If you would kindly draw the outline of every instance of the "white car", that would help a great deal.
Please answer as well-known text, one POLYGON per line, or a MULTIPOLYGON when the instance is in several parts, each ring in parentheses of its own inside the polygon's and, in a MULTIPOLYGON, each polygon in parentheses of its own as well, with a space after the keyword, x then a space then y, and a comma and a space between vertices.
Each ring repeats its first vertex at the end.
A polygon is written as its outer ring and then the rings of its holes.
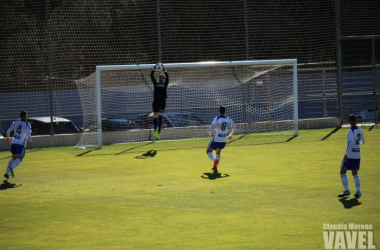
MULTIPOLYGON (((373 117, 373 108, 370 108, 359 112, 359 114, 357 116, 358 121, 361 122, 374 122, 373 117)), ((379 112, 378 113, 378 108, 376 105, 376 115, 377 123, 380 119, 379 112)))

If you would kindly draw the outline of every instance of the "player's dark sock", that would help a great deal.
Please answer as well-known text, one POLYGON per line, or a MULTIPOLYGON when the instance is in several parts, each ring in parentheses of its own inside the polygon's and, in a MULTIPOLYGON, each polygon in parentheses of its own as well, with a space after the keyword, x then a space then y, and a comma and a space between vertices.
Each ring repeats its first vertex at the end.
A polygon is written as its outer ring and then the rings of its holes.
POLYGON ((153 120, 154 130, 158 129, 157 128, 157 117, 155 116, 153 116, 153 120))
POLYGON ((161 130, 162 122, 162 115, 159 115, 158 118, 158 132, 162 131, 161 130))

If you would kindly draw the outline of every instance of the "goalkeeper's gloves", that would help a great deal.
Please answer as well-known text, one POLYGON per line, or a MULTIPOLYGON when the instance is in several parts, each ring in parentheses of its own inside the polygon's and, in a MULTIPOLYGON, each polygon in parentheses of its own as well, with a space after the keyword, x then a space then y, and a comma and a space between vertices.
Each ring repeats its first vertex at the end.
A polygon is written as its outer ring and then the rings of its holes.
POLYGON ((161 63, 163 70, 163 72, 167 73, 167 71, 164 65, 161 63))

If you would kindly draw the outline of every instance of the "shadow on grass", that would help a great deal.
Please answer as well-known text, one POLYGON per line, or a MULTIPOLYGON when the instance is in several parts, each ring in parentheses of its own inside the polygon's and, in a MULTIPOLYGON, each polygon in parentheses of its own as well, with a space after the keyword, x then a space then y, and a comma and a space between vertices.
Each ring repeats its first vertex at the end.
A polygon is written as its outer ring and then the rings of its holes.
POLYGON ((87 151, 86 151, 80 154, 76 155, 76 157, 80 157, 94 151, 99 150, 97 149, 92 149, 87 151))
POLYGON ((91 156, 108 155, 113 155, 117 156, 132 150, 138 148, 146 146, 151 144, 155 142, 149 142, 147 143, 130 148, 127 149, 117 153, 105 154, 88 155, 86 155, 92 152, 100 150, 96 148, 94 149, 88 150, 84 152, 77 155, 76 156, 76 157, 87 156, 91 156))
POLYGON ((243 138, 249 134, 244 134, 239 137, 235 139, 230 140, 232 141, 227 142, 227 144, 229 144, 239 140, 243 138))
POLYGON ((149 142, 145 144, 144 144, 134 147, 130 148, 115 154, 115 155, 119 155, 134 149, 146 146, 151 144, 155 142, 149 142))
POLYGON ((149 150, 149 151, 145 153, 140 156, 137 156, 134 158, 139 159, 145 159, 152 158, 156 156, 157 152, 156 150, 149 150))
POLYGON ((32 153, 45 149, 43 148, 37 148, 35 149, 31 149, 33 150, 26 149, 27 155, 28 153, 32 153))
POLYGON ((220 178, 225 178, 231 176, 227 174, 223 174, 218 172, 213 171, 215 172, 209 173, 203 173, 203 176, 202 174, 201 178, 210 180, 214 180, 220 178))
POLYGON ((358 206, 362 204, 357 198, 348 199, 348 197, 345 197, 338 200, 343 204, 343 205, 345 209, 350 209, 355 206, 358 206))
MULTIPOLYGON (((130 148, 127 149, 117 153, 101 153, 100 154, 101 150, 99 150, 99 153, 93 154, 88 154, 99 149, 96 149, 88 150, 84 152, 77 155, 76 156, 76 157, 85 156, 92 157, 97 156, 112 155, 117 156, 126 153, 144 153, 144 154, 135 158, 139 159, 144 158, 145 153, 144 152, 143 149, 137 150, 133 152, 128 152, 135 149, 142 148, 156 142, 152 141, 144 144, 140 145, 130 148)), ((246 146, 250 146, 263 145, 274 144, 285 143, 289 142, 294 139, 298 137, 297 136, 293 136, 284 140, 283 137, 276 137, 280 139, 278 140, 280 141, 271 141, 267 142, 260 139, 260 140, 255 141, 255 143, 249 143, 240 145, 236 143, 233 142, 237 142, 242 139, 246 136, 250 135, 248 134, 242 134, 242 135, 234 137, 232 140, 227 142, 227 144, 231 144, 231 146, 237 147, 246 146)), ((191 148, 192 149, 206 149, 209 142, 205 142, 204 145, 200 146, 179 147, 171 148, 161 148, 158 150, 162 152, 169 151, 173 151, 187 149, 191 148)), ((148 156, 147 158, 153 156, 146 155, 148 156)), ((148 151, 149 152, 153 150, 148 151)))
MULTIPOLYGON (((299 136, 294 135, 284 141, 282 139, 278 141, 264 142, 266 141, 261 140, 260 139, 258 143, 250 144, 251 145, 263 145, 274 144, 285 143, 289 142, 298 137, 299 136)), ((226 145, 227 144, 231 144, 240 140, 244 138, 246 136, 251 134, 244 134, 235 139, 230 140, 232 141, 227 141, 226 145)), ((249 144, 245 144, 243 145, 232 145, 235 146, 246 146, 249 144)), ((277 137, 280 138, 282 137, 277 137)))
MULTIPOLYGON (((27 153, 25 154, 33 153, 37 151, 39 151, 43 149, 44 148, 38 148, 36 149, 29 150, 28 148, 25 152, 27 153)), ((11 154, 10 152, 9 156, 2 158, 0 158, 0 160, 9 159, 11 158, 11 154)))
POLYGON ((20 187, 22 184, 17 185, 17 184, 10 183, 6 180, 4 180, 2 184, 0 186, 0 190, 5 190, 7 189, 20 187))
POLYGON ((321 139, 322 141, 327 139, 332 135, 341 129, 342 128, 338 127, 336 128, 323 138, 321 139))
POLYGON ((289 142, 298 137, 295 135, 293 136, 284 142, 289 142))

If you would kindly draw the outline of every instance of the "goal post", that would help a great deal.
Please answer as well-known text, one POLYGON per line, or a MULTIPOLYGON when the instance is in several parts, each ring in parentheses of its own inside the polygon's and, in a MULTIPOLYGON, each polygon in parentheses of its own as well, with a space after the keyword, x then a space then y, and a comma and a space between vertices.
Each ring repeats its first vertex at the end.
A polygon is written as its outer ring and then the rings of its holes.
MULTIPOLYGON (((164 127, 161 139, 174 139, 197 138, 205 137, 207 128, 213 117, 218 116, 217 107, 222 105, 227 107, 227 115, 232 118, 237 125, 238 133, 272 132, 298 136, 298 102, 297 59, 280 59, 275 60, 215 61, 187 63, 164 63, 169 75, 168 96, 165 115, 168 123, 164 127), (184 116, 191 120, 179 122, 175 124, 174 120, 184 116), (191 119, 206 121, 200 124, 194 123, 191 119), (178 113, 178 117, 171 116, 178 113)), ((113 65, 97 66, 95 75, 76 81, 81 97, 84 120, 84 128, 96 118, 96 130, 84 131, 78 146, 95 145, 100 149, 105 144, 128 142, 149 141, 154 140, 151 127, 138 127, 142 113, 151 113, 151 105, 153 98, 153 85, 150 80, 150 71, 155 64, 138 64, 134 65, 113 65), (125 132, 116 130, 108 135, 118 139, 104 142, 104 136, 106 132, 104 123, 107 118, 125 118, 136 126, 125 132)))

